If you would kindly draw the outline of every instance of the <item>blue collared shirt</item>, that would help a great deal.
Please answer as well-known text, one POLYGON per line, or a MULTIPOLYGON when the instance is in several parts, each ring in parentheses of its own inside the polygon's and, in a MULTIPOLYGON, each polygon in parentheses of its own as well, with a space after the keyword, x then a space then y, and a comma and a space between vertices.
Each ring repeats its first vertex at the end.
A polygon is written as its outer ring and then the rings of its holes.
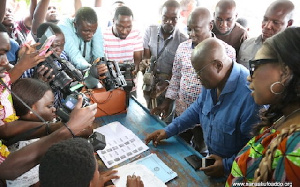
POLYGON ((83 70, 88 68, 93 61, 99 57, 103 57, 104 55, 104 50, 103 39, 100 27, 98 25, 98 27, 91 41, 84 43, 83 39, 76 34, 76 31, 73 23, 74 19, 68 18, 66 18, 66 19, 59 22, 58 25, 60 27, 64 34, 66 42, 65 43, 64 49, 69 57, 73 65, 78 69, 83 70), (84 45, 86 45, 85 52, 83 55, 84 51, 84 45))
POLYGON ((201 124, 203 129, 204 139, 209 151, 209 154, 214 154, 223 158, 223 164, 225 173, 229 173, 231 169, 232 163, 236 155, 240 150, 249 140, 251 138, 250 133, 252 126, 258 122, 259 120, 258 112, 260 108, 254 101, 252 96, 250 95, 251 91, 248 86, 247 77, 249 75, 249 71, 243 66, 235 62, 234 61, 232 71, 217 101, 217 89, 206 89, 203 87, 202 91, 197 99, 182 115, 178 117, 164 129, 169 137, 175 135, 189 128, 192 128, 196 124, 201 124))

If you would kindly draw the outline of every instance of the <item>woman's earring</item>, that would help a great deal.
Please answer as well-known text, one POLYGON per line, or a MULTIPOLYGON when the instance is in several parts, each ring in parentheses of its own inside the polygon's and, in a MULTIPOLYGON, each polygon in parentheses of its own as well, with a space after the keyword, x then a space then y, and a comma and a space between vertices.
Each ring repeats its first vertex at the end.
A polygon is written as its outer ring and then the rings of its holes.
POLYGON ((284 92, 284 88, 285 88, 284 84, 278 81, 276 82, 275 82, 270 86, 270 90, 273 94, 278 95, 283 93, 284 92), (277 85, 278 85, 282 87, 282 91, 278 92, 274 91, 274 87, 277 85))

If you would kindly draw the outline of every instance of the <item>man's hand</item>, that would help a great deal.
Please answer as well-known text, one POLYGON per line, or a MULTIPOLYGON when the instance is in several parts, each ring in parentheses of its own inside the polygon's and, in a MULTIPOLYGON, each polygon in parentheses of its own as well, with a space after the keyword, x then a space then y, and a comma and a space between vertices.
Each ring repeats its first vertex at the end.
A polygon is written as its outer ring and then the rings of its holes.
POLYGON ((224 174, 224 168, 222 160, 222 158, 216 155, 211 155, 208 157, 206 158, 211 158, 215 159, 215 161, 214 165, 213 165, 206 167, 201 168, 199 169, 205 173, 205 174, 209 176, 220 177, 224 176, 225 172, 224 174))
POLYGON ((107 66, 104 64, 100 64, 96 66, 98 75, 99 75, 99 79, 102 80, 106 78, 105 74, 108 70, 107 66))
POLYGON ((89 106, 82 108, 82 100, 83 100, 81 95, 78 96, 78 101, 70 115, 70 120, 69 118, 68 125, 75 135, 78 135, 82 130, 88 128, 86 127, 92 126, 92 124, 95 118, 95 115, 97 111, 97 104, 95 103, 89 106))
POLYGON ((170 105, 172 101, 171 99, 167 98, 165 98, 164 102, 160 105, 157 107, 156 107, 150 111, 152 115, 156 115, 160 116, 164 119, 166 117, 167 117, 170 105))
POLYGON ((52 51, 48 51, 45 55, 39 55, 39 51, 36 51, 36 47, 40 44, 39 43, 31 45, 27 44, 27 43, 19 50, 23 52, 19 52, 20 58, 15 67, 18 67, 23 70, 21 71, 26 71, 26 70, 34 67, 40 63, 41 62, 45 61, 46 58, 51 55, 52 51))
POLYGON ((53 71, 53 69, 48 70, 49 68, 44 66, 43 64, 42 66, 40 66, 37 70, 38 75, 38 79, 39 79, 45 82, 49 82, 53 80, 55 77, 55 75, 51 75, 53 71))
POLYGON ((104 172, 99 172, 100 176, 99 177, 99 186, 105 186, 105 183, 113 179, 119 179, 119 176, 115 175, 117 172, 117 170, 112 170, 104 172))
POLYGON ((150 67, 150 59, 145 59, 141 61, 139 65, 139 71, 140 71, 144 74, 146 70, 150 67))
POLYGON ((152 140, 153 143, 155 147, 160 143, 160 141, 167 138, 167 134, 166 134, 165 130, 161 129, 162 130, 157 130, 152 133, 148 135, 147 136, 145 140, 146 145, 147 144, 152 140))
POLYGON ((143 181, 141 180, 140 176, 131 175, 133 176, 128 175, 127 178, 127 183, 126 187, 144 187, 143 181))
POLYGON ((160 96, 163 92, 167 90, 169 84, 168 82, 164 80, 160 80, 157 84, 156 82, 155 89, 156 90, 153 90, 150 94, 150 98, 154 99, 160 96))

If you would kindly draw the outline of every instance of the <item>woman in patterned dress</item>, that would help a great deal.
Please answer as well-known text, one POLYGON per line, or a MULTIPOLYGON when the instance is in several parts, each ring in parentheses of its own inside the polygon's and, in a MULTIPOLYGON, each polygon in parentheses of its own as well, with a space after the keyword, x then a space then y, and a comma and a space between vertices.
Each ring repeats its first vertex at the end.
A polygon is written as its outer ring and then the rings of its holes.
POLYGON ((254 60, 249 61, 250 69, 250 76, 247 78, 250 83, 250 88, 253 90, 252 95, 256 103, 262 105, 269 105, 268 109, 262 113, 261 122, 254 130, 254 136, 240 152, 234 161, 231 172, 226 182, 226 186, 233 186, 234 183, 244 183, 244 186, 255 186, 259 183, 274 187, 280 183, 287 186, 300 186, 300 91, 300 28, 287 28, 286 30, 276 35, 265 41, 262 47, 257 53, 254 60))

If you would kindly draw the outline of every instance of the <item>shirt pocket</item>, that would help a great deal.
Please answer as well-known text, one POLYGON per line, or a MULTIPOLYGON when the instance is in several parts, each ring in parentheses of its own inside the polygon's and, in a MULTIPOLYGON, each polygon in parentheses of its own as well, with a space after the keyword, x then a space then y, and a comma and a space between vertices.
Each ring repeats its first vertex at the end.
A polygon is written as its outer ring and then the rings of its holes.
POLYGON ((234 145, 236 145, 236 137, 234 133, 236 129, 235 130, 235 126, 219 120, 220 121, 216 121, 211 127, 213 128, 211 130, 212 134, 211 141, 214 146, 214 148, 213 149, 219 152, 220 151, 222 151, 224 155, 226 155, 231 151, 229 150, 233 150, 234 145))

